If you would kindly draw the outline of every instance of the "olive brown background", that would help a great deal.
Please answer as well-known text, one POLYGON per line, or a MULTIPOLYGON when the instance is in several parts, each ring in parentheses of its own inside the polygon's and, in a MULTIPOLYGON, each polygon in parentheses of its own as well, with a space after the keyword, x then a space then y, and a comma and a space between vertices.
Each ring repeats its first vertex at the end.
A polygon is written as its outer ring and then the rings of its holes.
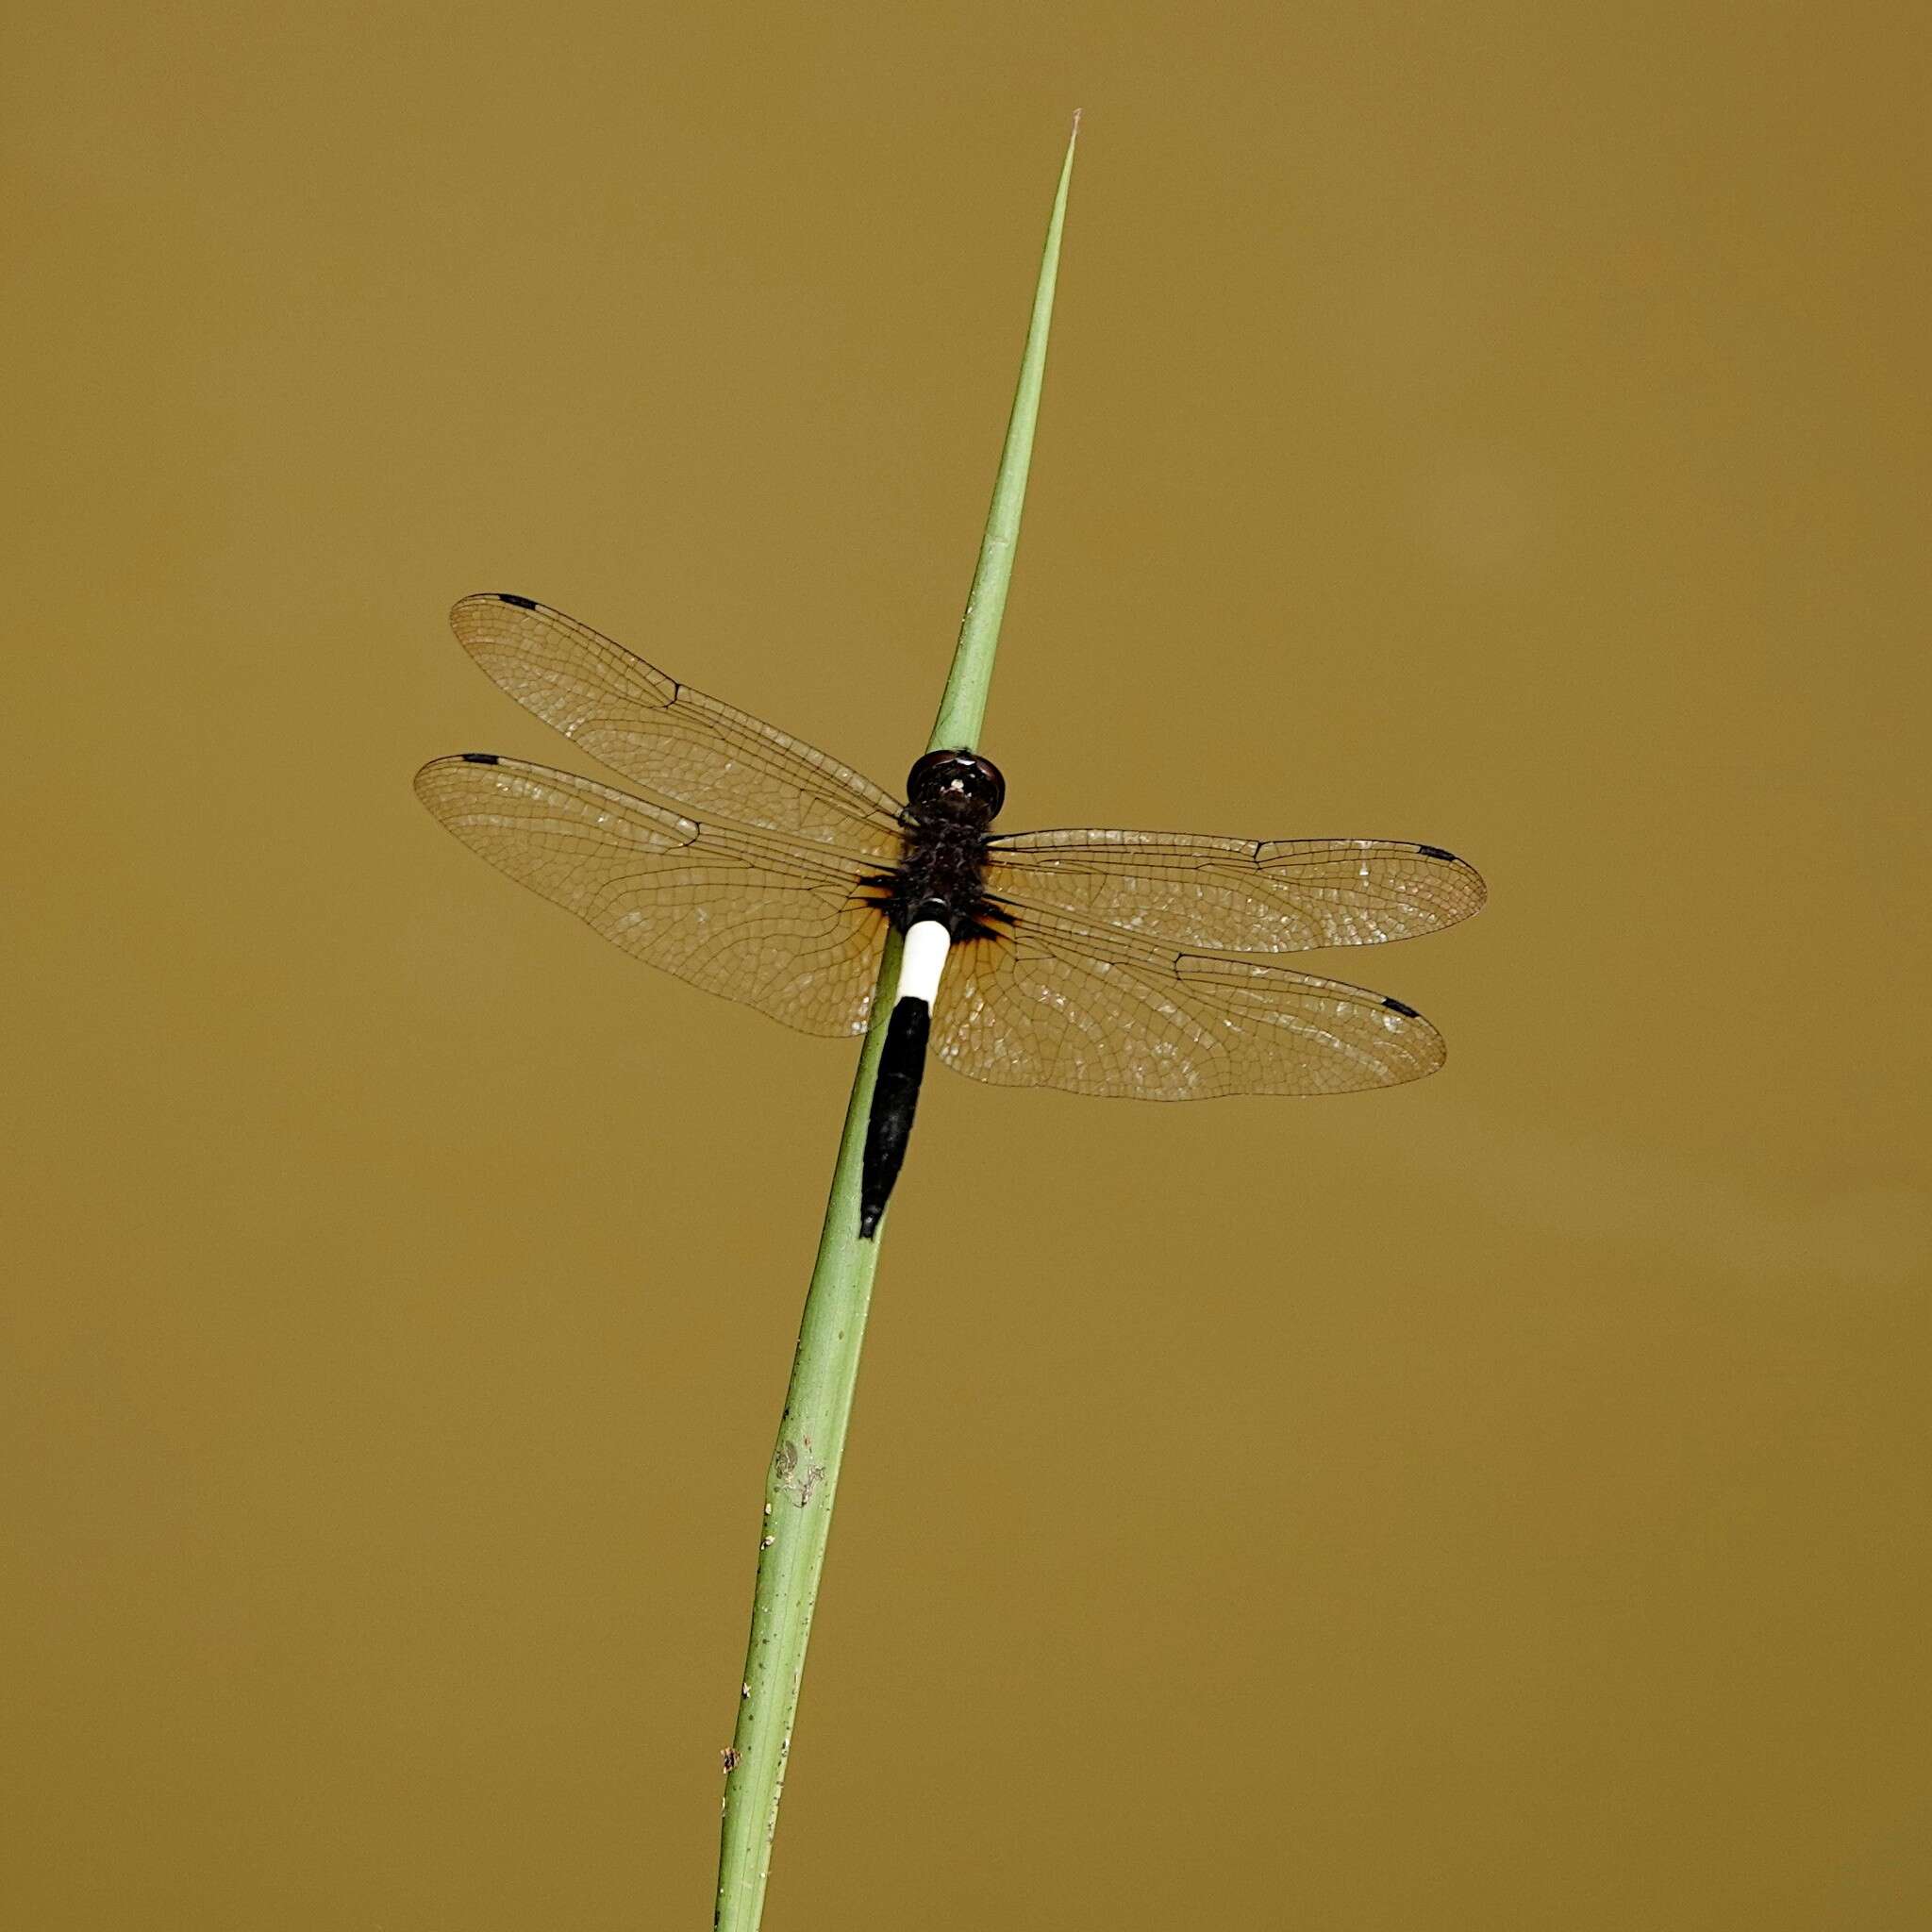
POLYGON ((975 549, 1068 112, 1087 110, 1032 495, 984 745, 1010 778, 1006 823, 1415 837, 1474 858, 1493 904, 1450 936, 1313 962, 1420 1005, 1450 1038, 1450 1067, 1419 1088, 1335 1101, 1138 1108, 976 1087, 936 1070, 889 1233, 774 1868, 771 1927, 1910 1928, 1932 1918, 1924 1653, 1927 1279, 1924 13, 1911 7, 541 7, 24 8, 7 53, 8 1161, 5 1922, 38 1928, 578 1928, 704 1924, 769 1453, 853 1057, 647 972, 475 861, 414 803, 415 765, 472 746, 591 769, 475 673, 442 618, 472 589, 534 593, 895 786, 929 727, 975 549))

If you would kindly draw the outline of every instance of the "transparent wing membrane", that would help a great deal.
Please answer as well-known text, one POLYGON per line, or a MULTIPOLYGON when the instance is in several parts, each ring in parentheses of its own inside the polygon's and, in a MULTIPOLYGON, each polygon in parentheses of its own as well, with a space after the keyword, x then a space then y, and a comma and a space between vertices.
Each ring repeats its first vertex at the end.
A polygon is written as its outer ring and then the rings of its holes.
POLYGON ((991 893, 1017 906, 1045 908, 1178 945, 1247 953, 1289 952, 1381 942, 1438 931, 1474 914, 1484 903, 1485 887, 1475 869, 1440 848, 1401 841, 1337 839, 1262 841, 1170 833, 1083 828, 993 837, 986 884, 991 893))
MULTIPOLYGON (((1405 939, 1452 925, 1480 908, 1486 891, 1475 870, 1440 847, 1380 840, 1252 840, 1085 828, 991 837, 982 889, 993 904, 992 935, 956 946, 934 1005, 931 1048, 955 1070, 983 1081, 1147 1099, 1341 1092, 1412 1081, 1443 1064, 1442 1040, 1412 1008, 1358 988, 1247 957, 1405 939)), ((640 958, 808 1033, 852 1036, 865 1027, 887 928, 880 888, 906 858, 913 825, 892 795, 820 752, 683 685, 585 625, 525 598, 491 593, 464 598, 451 613, 457 638, 504 691, 660 802, 648 802, 575 774, 479 753, 436 760, 417 774, 417 791, 433 815, 481 856, 640 958)))
POLYGON ((808 1034, 850 1036, 864 1030, 885 931, 884 918, 858 895, 856 871, 837 856, 776 835, 690 820, 575 775, 509 759, 473 757, 438 759, 417 774, 416 789, 425 805, 458 839, 509 875, 574 913, 625 951, 707 991, 743 1003, 808 1034))
POLYGON ((677 681, 594 630, 533 600, 486 593, 463 598, 451 611, 452 627, 462 644, 495 684, 612 770, 702 818, 720 817, 850 850, 874 862, 890 862, 898 852, 898 801, 830 757, 677 681))
POLYGON ((1182 1100, 1248 1093, 1311 1096, 1399 1084, 1436 1072, 1446 1057, 1441 1035, 1413 1009, 1359 988, 1262 962, 1158 948, 1138 937, 1028 912, 999 939, 968 943, 950 960, 934 1012, 932 1049, 955 1071, 991 1084, 1049 1087, 1095 1096, 1182 1100))

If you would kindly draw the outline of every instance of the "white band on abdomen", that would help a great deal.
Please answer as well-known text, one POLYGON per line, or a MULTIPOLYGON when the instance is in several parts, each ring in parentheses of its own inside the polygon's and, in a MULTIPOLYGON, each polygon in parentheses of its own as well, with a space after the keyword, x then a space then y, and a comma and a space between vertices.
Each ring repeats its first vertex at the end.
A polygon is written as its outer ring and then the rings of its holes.
POLYGON ((917 998, 930 1007, 935 997, 950 946, 950 936, 945 923, 924 919, 911 925, 905 936, 896 998, 917 998))

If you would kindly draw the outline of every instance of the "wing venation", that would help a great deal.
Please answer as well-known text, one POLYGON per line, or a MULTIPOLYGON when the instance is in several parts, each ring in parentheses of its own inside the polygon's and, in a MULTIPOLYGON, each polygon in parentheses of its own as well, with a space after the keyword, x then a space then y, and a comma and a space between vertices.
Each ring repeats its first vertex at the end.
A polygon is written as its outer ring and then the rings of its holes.
POLYGON ((490 677, 516 700, 613 770, 659 797, 705 819, 723 818, 852 851, 874 862, 889 861, 897 852, 899 803, 869 780, 827 755, 676 680, 593 629, 544 605, 505 593, 483 593, 460 599, 450 613, 454 634, 490 677))
POLYGON ((499 869, 569 910, 631 955, 711 992, 755 1008, 808 1034, 848 1036, 863 1031, 876 977, 886 921, 858 891, 858 869, 840 855, 794 837, 694 820, 571 774, 503 758, 487 764, 454 756, 433 761, 417 774, 416 789, 425 805, 452 833, 499 869))
POLYGON ((935 1008, 932 1048, 954 1070, 992 1084, 1048 1087, 1097 1096, 1174 1100, 1253 1094, 1313 1096, 1400 1084, 1434 1073, 1447 1058, 1441 1037, 1415 1009, 1364 989, 1266 962, 1177 951, 1121 931, 1086 927, 1034 910, 995 939, 967 943, 949 961, 935 1008))
POLYGON ((1441 930, 1478 911, 1487 892, 1475 869, 1442 849, 1406 841, 1351 839, 1258 841, 1159 832, 1077 829, 1030 832, 992 839, 987 889, 1002 900, 1187 946, 1261 954, 1382 942, 1441 930))

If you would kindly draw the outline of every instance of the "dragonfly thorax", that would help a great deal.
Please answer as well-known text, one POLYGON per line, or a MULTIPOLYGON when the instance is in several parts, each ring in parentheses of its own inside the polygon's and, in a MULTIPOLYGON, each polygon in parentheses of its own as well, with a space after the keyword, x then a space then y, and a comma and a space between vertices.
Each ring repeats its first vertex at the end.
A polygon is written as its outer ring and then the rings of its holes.
POLYGON ((923 919, 943 922, 955 945, 986 937, 1008 922, 1000 908, 990 899, 983 887, 989 846, 986 834, 975 822, 923 817, 908 810, 905 818, 901 858, 891 871, 868 876, 863 882, 892 925, 902 933, 923 919))

